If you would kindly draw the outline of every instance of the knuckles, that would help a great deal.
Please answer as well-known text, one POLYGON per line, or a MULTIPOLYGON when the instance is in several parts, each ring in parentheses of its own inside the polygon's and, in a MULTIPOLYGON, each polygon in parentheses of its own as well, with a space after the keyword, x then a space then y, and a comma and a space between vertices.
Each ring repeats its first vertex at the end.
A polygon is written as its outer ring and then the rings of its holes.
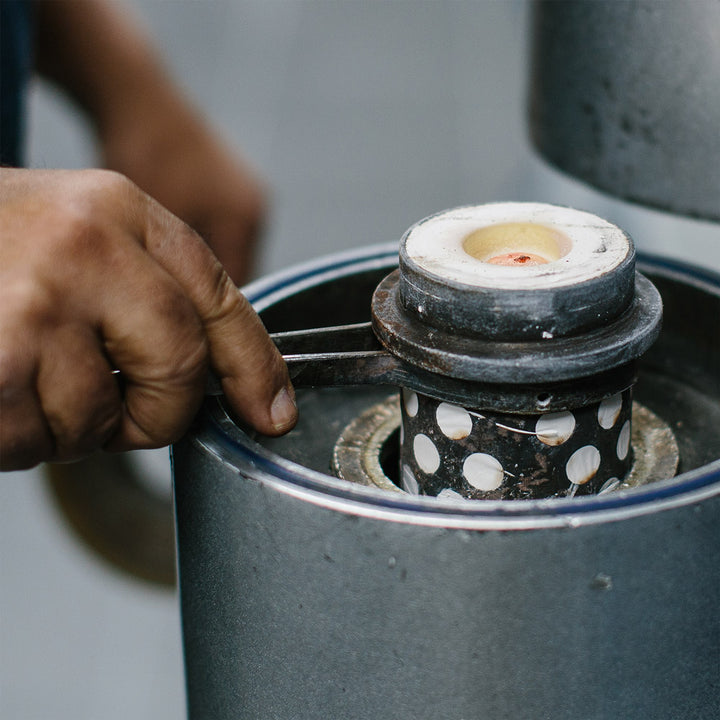
POLYGON ((70 267, 82 266, 89 261, 100 260, 104 265, 112 255, 121 252, 127 240, 135 234, 136 228, 141 222, 138 200, 142 195, 136 187, 120 174, 103 170, 78 171, 83 177, 78 181, 81 186, 76 192, 69 195, 61 192, 54 200, 54 207, 48 207, 45 212, 49 231, 44 235, 51 244, 51 255, 63 259, 70 267))
MULTIPOLYGON (((41 416, 37 411, 36 400, 26 384, 20 384, 15 373, 10 376, 0 369, 0 404, 2 411, 0 415, 0 471, 27 469, 51 457, 53 450, 53 443, 41 416)), ((5 364, 0 360, 0 368, 5 364)))
POLYGON ((104 447, 107 442, 117 431, 122 421, 122 402, 118 391, 112 379, 98 376, 91 379, 84 375, 82 379, 83 391, 70 400, 73 405, 67 404, 63 407, 46 410, 46 417, 53 434, 55 442, 55 451, 53 459, 63 461, 78 459, 104 447))
POLYGON ((57 313, 57 298, 51 288, 36 279, 32 273, 20 273, 16 278, 4 278, 0 291, 0 325, 2 329, 5 351, 4 362, 10 367, 10 356, 8 348, 26 344, 24 340, 51 322, 57 313))
POLYGON ((8 414, 16 403, 22 400, 29 384, 32 368, 14 353, 7 349, 0 348, 0 409, 1 407, 0 420, 4 425, 8 425, 8 414))
POLYGON ((207 337, 194 305, 180 289, 169 282, 165 287, 159 287, 156 293, 147 299, 146 312, 163 319, 163 332, 150 339, 152 345, 148 347, 147 368, 154 367, 158 380, 165 384, 176 386, 194 386, 205 375, 209 352, 207 337))
POLYGON ((22 173, 38 173, 36 182, 17 183, 26 190, 8 194, 9 198, 5 203, 0 200, 0 267, 5 275, 12 278, 28 277, 37 287, 46 286, 76 294, 87 284, 91 284, 114 264, 118 266, 127 261, 129 245, 136 245, 147 205, 144 194, 121 174, 104 170, 81 170, 77 171, 15 171, 22 173))

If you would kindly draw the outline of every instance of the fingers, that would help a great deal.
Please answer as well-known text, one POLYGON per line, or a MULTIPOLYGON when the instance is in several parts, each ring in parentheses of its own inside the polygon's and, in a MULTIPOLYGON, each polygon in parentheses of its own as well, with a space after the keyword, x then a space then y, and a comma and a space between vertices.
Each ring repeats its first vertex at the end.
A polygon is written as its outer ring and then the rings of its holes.
POLYGON ((0 333, 6 351, 0 363, 0 464, 3 470, 27 468, 43 460, 71 460, 103 447, 117 450, 163 446, 179 438, 195 414, 202 399, 207 369, 207 338, 192 304, 167 272, 145 254, 137 243, 126 248, 113 272, 89 272, 103 281, 103 290, 93 292, 96 301, 84 312, 68 312, 56 292, 42 293, 42 282, 8 284, 3 288, 0 333), (118 367, 125 382, 122 394, 111 369, 118 367))
POLYGON ((294 395, 285 364, 250 304, 237 289, 218 261, 196 233, 172 216, 152 213, 146 231, 146 245, 149 252, 177 281, 192 301, 202 323, 209 345, 210 359, 213 369, 221 380, 227 397, 240 416, 260 432, 270 435, 279 435, 293 427, 297 419, 294 395))
POLYGON ((259 318, 247 300, 228 282, 225 291, 227 297, 226 304, 231 306, 215 315, 208 325, 208 336, 214 344, 213 360, 216 373, 222 382, 224 392, 244 419, 261 432, 268 435, 279 435, 291 429, 297 423, 297 410, 294 391, 290 382, 285 364, 275 346, 269 338, 259 318))
POLYGON ((120 429, 123 413, 121 393, 111 367, 103 353, 98 336, 86 325, 72 322, 45 332, 42 341, 42 349, 36 386, 45 420, 54 442, 52 460, 64 461, 77 459, 103 446, 120 429))
POLYGON ((238 291, 204 241, 192 229, 130 183, 118 183, 115 176, 106 194, 119 196, 133 210, 123 218, 137 242, 138 257, 130 258, 130 248, 113 263, 112 272, 106 272, 107 282, 98 296, 111 302, 100 303, 106 351, 126 378, 125 413, 121 430, 108 446, 114 449, 153 446, 176 439, 180 430, 186 426, 201 403, 208 351, 210 363, 223 382, 225 393, 238 414, 258 431, 271 435, 283 434, 295 424, 297 416, 293 392, 283 360, 249 303, 238 291))
POLYGON ((120 426, 107 445, 108 449, 117 450, 161 446, 177 440, 195 415, 202 400, 208 366, 208 344, 206 334, 195 308, 177 282, 161 267, 137 248, 137 257, 125 266, 131 270, 119 270, 105 299, 101 303, 101 330, 106 352, 122 375, 124 387, 124 403, 120 426))
POLYGON ((67 460, 87 453, 102 445, 112 433, 120 416, 120 394, 97 338, 86 324, 64 322, 55 312, 55 297, 37 284, 6 277, 0 296, 3 311, 0 315, 0 332, 3 348, 0 364, 0 466, 3 470, 27 468, 43 460, 67 460))
MULTIPOLYGON (((24 469, 52 456, 54 449, 54 442, 50 431, 46 423, 34 382, 37 364, 33 357, 24 356, 23 352, 10 354, 0 351, 0 470, 4 471, 24 469)), ((18 336, 5 333, 2 334, 10 340, 18 336)))
POLYGON ((32 282, 18 272, 3 276, 0 291, 0 336, 2 343, 0 354, 0 470, 26 469, 44 460, 68 460, 88 453, 100 447, 114 431, 122 412, 120 394, 95 332, 84 322, 68 323, 58 312, 58 298, 35 277, 32 282))
POLYGON ((23 469, 51 456, 54 450, 53 437, 47 424, 36 388, 36 379, 39 367, 39 347, 36 336, 26 331, 33 326, 37 314, 44 314, 47 298, 37 293, 33 285, 3 273, 0 277, 0 469, 5 470, 23 469))

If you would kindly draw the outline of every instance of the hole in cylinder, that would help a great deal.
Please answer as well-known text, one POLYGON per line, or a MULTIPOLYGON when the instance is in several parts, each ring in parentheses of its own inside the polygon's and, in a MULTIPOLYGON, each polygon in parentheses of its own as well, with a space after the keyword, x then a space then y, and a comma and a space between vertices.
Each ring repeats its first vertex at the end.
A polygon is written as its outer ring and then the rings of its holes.
POLYGON ((556 229, 535 223, 525 222, 514 222, 491 225, 476 230, 467 235, 462 242, 463 251, 472 257, 485 263, 506 266, 533 266, 550 263, 566 255, 572 247, 572 242, 567 236, 556 229))
POLYGON ((402 489, 399 472, 400 462, 400 429, 399 427, 391 433, 383 443, 380 449, 379 459, 380 465, 386 477, 399 488, 402 489))

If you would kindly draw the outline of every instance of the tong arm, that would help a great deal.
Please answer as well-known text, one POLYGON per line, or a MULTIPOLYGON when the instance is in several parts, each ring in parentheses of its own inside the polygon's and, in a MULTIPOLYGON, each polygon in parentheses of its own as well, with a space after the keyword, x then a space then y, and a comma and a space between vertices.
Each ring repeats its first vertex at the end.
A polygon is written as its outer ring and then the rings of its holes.
POLYGON ((274 333, 270 336, 283 356, 342 354, 353 352, 378 351, 384 350, 374 334, 370 321, 354 324, 274 333))
MULTIPOLYGON (((375 335, 370 322, 356 324, 270 334, 287 364, 291 380, 296 388, 377 385, 387 385, 414 391, 465 407, 477 407, 477 399, 494 392, 501 406, 505 399, 503 389, 497 390, 479 381, 459 379, 430 371, 408 363, 385 350, 375 335)), ((206 390, 207 395, 222 395, 221 383, 211 374, 206 390)))
MULTIPOLYGON (((401 362, 385 350, 375 336, 370 322, 347 325, 276 333, 270 335, 287 363, 291 381, 295 387, 349 386, 375 384, 397 384, 401 362)), ((222 390, 218 379, 211 375, 206 390, 206 395, 222 395, 222 390)))

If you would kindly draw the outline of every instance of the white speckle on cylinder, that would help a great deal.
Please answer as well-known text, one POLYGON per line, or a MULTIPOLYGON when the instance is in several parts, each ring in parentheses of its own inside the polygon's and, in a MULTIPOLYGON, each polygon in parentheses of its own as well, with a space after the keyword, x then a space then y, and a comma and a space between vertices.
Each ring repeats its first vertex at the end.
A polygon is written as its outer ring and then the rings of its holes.
POLYGON ((403 489, 408 493, 414 495, 419 495, 419 487, 415 476, 407 465, 403 465, 402 470, 402 481, 403 489))
POLYGON ((598 410, 598 421, 601 427, 605 429, 610 429, 615 425, 622 409, 622 394, 617 394, 607 398, 600 403, 598 410))
POLYGON ((628 454, 630 445, 631 429, 630 421, 626 421, 621 430, 618 438, 617 447, 617 455, 620 460, 624 460, 628 454))
POLYGON ((427 435, 421 433, 416 435, 413 441, 413 448, 415 459, 420 469, 427 474, 431 474, 436 472, 440 465, 440 458, 439 453, 434 443, 427 435))
POLYGON ((577 450, 569 459, 566 466, 566 474, 571 483, 579 485, 586 483, 596 474, 600 466, 601 456, 599 450, 591 445, 587 445, 577 450))
POLYGON ((440 429, 448 438, 456 440, 462 439, 470 435, 472 428, 472 419, 467 411, 461 407, 448 403, 442 403, 437 407, 436 414, 436 419, 440 429))
POLYGON ((598 492, 598 495, 611 492, 619 486, 620 482, 618 478, 614 477, 607 480, 602 486, 598 492))
POLYGON ((417 394, 413 391, 407 390, 403 390, 403 400, 405 408, 406 413, 411 417, 415 417, 418 411, 419 404, 418 403, 418 398, 417 394))
POLYGON ((540 416, 536 424, 535 430, 537 438, 544 444, 550 446, 557 446, 562 444, 570 438, 574 431, 576 424, 575 416, 567 410, 562 412, 552 413, 540 416))
POLYGON ((463 464, 463 475, 470 485, 479 490, 487 492, 495 490, 501 486, 503 480, 504 474, 503 468, 500 462, 492 456, 484 453, 473 453, 466 458, 463 464))
POLYGON ((454 490, 450 488, 446 488, 439 492, 437 498, 463 502, 468 499, 464 497, 454 490))

